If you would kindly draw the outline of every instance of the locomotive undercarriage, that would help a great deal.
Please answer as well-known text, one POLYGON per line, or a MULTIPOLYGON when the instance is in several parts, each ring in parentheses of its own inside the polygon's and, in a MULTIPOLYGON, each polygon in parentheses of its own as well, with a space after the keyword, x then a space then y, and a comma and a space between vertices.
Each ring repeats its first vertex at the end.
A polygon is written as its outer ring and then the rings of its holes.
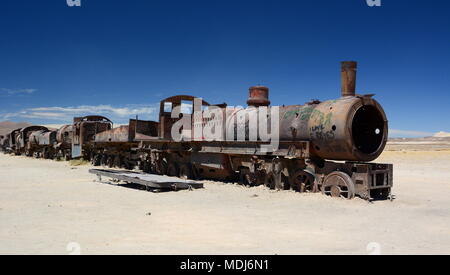
POLYGON ((272 154, 264 154, 258 151, 261 143, 204 143, 200 142, 180 143, 161 141, 136 143, 99 145, 87 151, 92 164, 129 169, 138 168, 145 172, 191 179, 212 179, 236 182, 248 186, 255 186, 264 185, 271 189, 315 193, 320 192, 326 195, 351 199, 357 196, 366 200, 390 198, 392 185, 392 164, 328 161, 308 156, 309 142, 304 142, 280 144, 280 149, 272 154))
POLYGON ((6 153, 11 153, 18 156, 22 155, 24 156, 37 158, 57 160, 62 160, 67 161, 71 159, 71 152, 70 148, 61 148, 50 146, 27 146, 29 147, 18 149, 11 149, 3 151, 6 153))

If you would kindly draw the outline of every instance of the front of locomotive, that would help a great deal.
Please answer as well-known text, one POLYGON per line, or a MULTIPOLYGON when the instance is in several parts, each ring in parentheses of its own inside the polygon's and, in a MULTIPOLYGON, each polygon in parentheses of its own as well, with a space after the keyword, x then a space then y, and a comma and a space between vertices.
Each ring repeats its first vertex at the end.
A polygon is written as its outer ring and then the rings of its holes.
POLYGON ((324 159, 337 160, 360 161, 371 161, 376 159, 383 151, 387 141, 388 135, 388 122, 384 111, 380 104, 370 96, 348 96, 335 100, 323 102, 314 106, 310 117, 307 122, 308 128, 309 139, 312 145, 310 149, 312 154, 324 159))
POLYGON ((280 140, 307 140, 311 143, 310 154, 323 159, 334 160, 359 161, 373 161, 384 151, 388 136, 388 121, 382 106, 370 95, 355 95, 356 71, 356 62, 342 62, 342 98, 322 102, 314 101, 305 105, 286 106, 281 109, 280 120, 280 140))

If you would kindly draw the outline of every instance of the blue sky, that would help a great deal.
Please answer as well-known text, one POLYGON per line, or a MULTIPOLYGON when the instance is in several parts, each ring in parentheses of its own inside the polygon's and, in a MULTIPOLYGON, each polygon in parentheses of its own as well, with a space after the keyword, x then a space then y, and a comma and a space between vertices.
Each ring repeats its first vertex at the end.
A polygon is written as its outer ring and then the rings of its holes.
POLYGON ((450 131, 450 0, 381 0, 382 7, 369 7, 364 0, 311 0, 307 1, 257 0, 81 0, 81 7, 68 7, 65 0, 3 0, 0 7, 0 120, 25 121, 36 123, 68 123, 73 115, 99 113, 111 116, 118 124, 137 114, 143 119, 156 119, 157 103, 163 98, 177 94, 193 94, 213 103, 227 102, 231 105, 245 105, 249 87, 256 84, 269 86, 272 105, 301 104, 312 99, 326 100, 340 97, 340 60, 355 60, 359 61, 357 87, 358 93, 374 93, 388 115, 392 136, 419 136, 441 131, 450 131))

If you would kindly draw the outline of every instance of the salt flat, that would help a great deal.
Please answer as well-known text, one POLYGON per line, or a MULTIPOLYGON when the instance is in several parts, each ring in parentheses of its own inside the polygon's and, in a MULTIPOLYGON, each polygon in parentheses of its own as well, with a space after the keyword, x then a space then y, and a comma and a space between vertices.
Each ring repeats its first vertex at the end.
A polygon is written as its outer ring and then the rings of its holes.
POLYGON ((395 200, 369 203, 360 199, 349 200, 328 198, 320 194, 301 194, 290 191, 272 191, 262 187, 250 188, 218 182, 205 182, 205 188, 200 190, 156 193, 95 182, 95 176, 88 173, 89 166, 70 167, 68 163, 11 156, 0 154, 0 254, 70 254, 78 246, 82 254, 258 254, 368 254, 376 250, 383 254, 450 254, 450 151, 387 151, 376 161, 394 163, 394 187, 395 200))

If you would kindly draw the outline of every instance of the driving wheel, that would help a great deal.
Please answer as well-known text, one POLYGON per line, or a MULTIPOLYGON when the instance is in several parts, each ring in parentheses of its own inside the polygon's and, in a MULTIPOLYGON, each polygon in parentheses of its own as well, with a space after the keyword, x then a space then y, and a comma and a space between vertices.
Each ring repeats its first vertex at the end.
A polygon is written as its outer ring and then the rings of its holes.
POLYGON ((329 195, 333 197, 340 197, 348 199, 354 198, 355 194, 355 186, 352 180, 349 175, 343 172, 339 171, 335 171, 326 176, 322 186, 322 191, 325 195, 329 195))
POLYGON ((318 189, 315 183, 315 179, 314 175, 310 172, 306 170, 299 170, 293 175, 292 180, 292 189, 299 192, 316 192, 319 190, 318 189))

